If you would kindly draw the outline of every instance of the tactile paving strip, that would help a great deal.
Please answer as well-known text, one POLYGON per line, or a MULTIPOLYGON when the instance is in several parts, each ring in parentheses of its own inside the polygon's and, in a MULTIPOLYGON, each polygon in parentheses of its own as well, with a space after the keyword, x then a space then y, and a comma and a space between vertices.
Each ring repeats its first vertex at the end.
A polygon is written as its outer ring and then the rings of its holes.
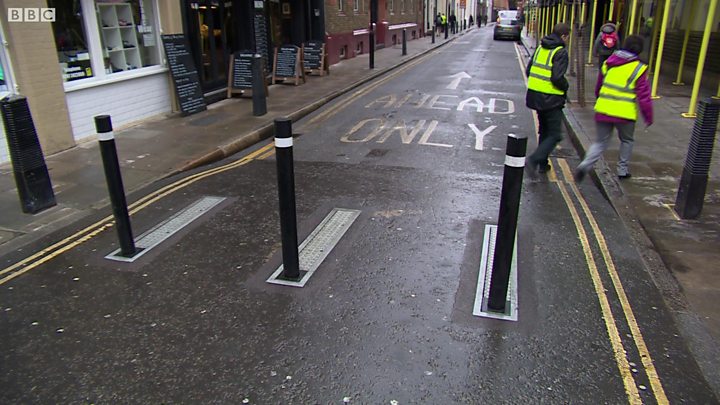
POLYGON ((357 218, 361 211, 341 208, 334 208, 306 239, 299 245, 299 265, 302 276, 299 281, 291 281, 278 278, 283 270, 283 265, 280 265, 276 271, 267 279, 268 283, 297 287, 303 287, 324 260, 357 218))
POLYGON ((135 242, 137 253, 131 257, 127 257, 119 255, 120 249, 116 250, 105 257, 107 259, 125 262, 133 262, 143 255, 198 218, 212 209, 226 199, 225 197, 219 197, 207 196, 202 198, 163 222, 157 225, 137 238, 135 242))
POLYGON ((493 267, 495 246, 497 233, 497 225, 485 225, 484 240, 475 299, 473 311, 473 315, 483 317, 505 320, 517 321, 518 316, 517 307, 518 302, 517 289, 517 244, 515 240, 513 251, 507 295, 507 299, 504 313, 497 312, 489 309, 487 303, 489 299, 490 283, 493 267))

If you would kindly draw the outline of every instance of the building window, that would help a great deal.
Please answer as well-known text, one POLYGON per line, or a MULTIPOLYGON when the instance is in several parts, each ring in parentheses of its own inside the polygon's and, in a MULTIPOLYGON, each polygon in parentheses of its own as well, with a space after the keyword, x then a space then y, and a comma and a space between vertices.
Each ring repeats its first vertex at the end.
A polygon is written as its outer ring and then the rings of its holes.
POLYGON ((344 0, 338 0, 338 10, 339 12, 343 12, 344 10, 344 0))
POLYGON ((394 0, 389 0, 387 4, 388 4, 389 10, 392 13, 394 10, 394 0))
POLYGON ((80 0, 69 1, 55 0, 48 0, 48 7, 56 9, 56 19, 52 25, 61 72, 64 81, 70 81, 94 77, 85 27, 84 12, 80 0))
POLYGON ((401 2, 401 13, 404 14, 405 12, 405 0, 400 0, 401 2))
POLYGON ((109 74, 131 70, 159 64, 157 45, 154 27, 154 14, 150 0, 132 0, 124 3, 114 2, 104 2, 97 0, 96 8, 102 46, 103 59, 105 72, 109 74))
POLYGON ((353 8, 356 13, 360 10, 360 0, 353 0, 353 8))
POLYGON ((94 77, 102 79, 120 73, 160 64, 160 55, 158 45, 155 12, 153 8, 153 0, 48 0, 48 6, 56 8, 56 20, 53 24, 53 28, 62 76, 65 82, 94 77))

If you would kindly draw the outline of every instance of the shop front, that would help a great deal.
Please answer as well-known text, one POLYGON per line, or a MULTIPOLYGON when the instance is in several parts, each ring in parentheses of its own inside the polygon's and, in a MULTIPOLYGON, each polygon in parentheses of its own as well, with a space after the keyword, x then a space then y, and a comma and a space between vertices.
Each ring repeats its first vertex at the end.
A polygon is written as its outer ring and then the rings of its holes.
POLYGON ((52 24, 55 52, 66 98, 68 113, 74 139, 79 140, 95 133, 93 117, 102 114, 110 114, 116 127, 171 111, 171 92, 169 87, 167 70, 162 61, 162 47, 160 41, 160 23, 157 0, 47 0, 48 7, 56 9, 56 20, 52 24))
POLYGON ((268 73, 272 68, 274 48, 286 44, 300 45, 309 39, 324 40, 324 8, 322 0, 224 0, 185 0, 183 10, 185 32, 189 42, 198 71, 201 86, 207 102, 219 101, 226 93, 229 65, 233 53, 247 50, 263 55, 268 73))

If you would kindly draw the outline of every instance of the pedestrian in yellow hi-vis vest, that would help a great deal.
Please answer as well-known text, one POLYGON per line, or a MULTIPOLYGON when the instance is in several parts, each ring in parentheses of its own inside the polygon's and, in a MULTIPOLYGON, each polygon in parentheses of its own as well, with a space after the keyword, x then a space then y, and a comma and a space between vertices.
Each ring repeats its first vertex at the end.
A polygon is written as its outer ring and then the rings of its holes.
POLYGON ((528 157, 526 169, 531 177, 535 176, 536 171, 544 173, 550 170, 548 156, 562 139, 562 126, 563 110, 566 100, 566 93, 569 87, 569 83, 565 77, 568 65, 568 54, 564 43, 569 39, 570 30, 569 25, 565 23, 559 23, 554 28, 552 33, 542 38, 541 46, 537 48, 525 71, 528 78, 528 88, 526 96, 526 106, 536 111, 539 123, 539 136, 537 149, 528 157))
POLYGON ((620 141, 619 157, 617 164, 617 174, 620 179, 632 177, 628 167, 634 141, 634 128, 640 112, 647 126, 651 125, 653 121, 653 113, 650 88, 647 78, 648 66, 638 60, 638 55, 643 51, 643 38, 638 35, 631 35, 625 41, 620 50, 613 53, 601 67, 596 87, 595 117, 597 137, 584 158, 575 171, 575 181, 582 181, 586 175, 607 148, 613 129, 617 128, 620 141))

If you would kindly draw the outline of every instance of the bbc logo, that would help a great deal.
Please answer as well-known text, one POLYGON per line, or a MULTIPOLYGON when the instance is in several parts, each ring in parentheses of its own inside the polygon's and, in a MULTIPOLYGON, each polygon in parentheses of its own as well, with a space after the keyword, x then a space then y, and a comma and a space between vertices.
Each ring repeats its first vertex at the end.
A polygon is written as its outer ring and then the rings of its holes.
POLYGON ((55 8, 7 8, 7 17, 9 22, 55 22, 56 16, 55 8))

